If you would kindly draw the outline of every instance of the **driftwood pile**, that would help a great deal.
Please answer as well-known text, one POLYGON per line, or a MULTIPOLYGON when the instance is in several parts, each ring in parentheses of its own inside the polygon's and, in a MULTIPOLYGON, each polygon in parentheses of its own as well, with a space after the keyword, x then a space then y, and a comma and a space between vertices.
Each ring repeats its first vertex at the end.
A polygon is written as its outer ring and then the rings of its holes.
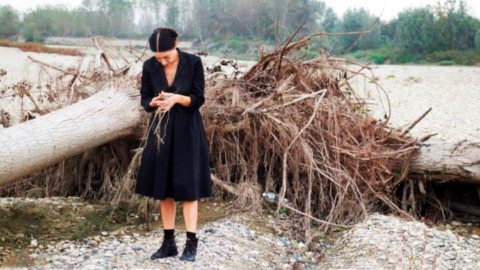
MULTIPOLYGON (((411 156, 418 148, 416 140, 373 119, 367 114, 363 103, 348 91, 350 76, 357 74, 364 66, 325 55, 312 60, 305 60, 301 54, 302 48, 307 47, 310 37, 297 42, 287 43, 262 57, 243 77, 219 80, 209 80, 206 103, 202 109, 210 145, 210 156, 214 175, 223 180, 224 185, 236 186, 240 204, 258 209, 262 191, 278 194, 277 208, 286 207, 304 216, 300 227, 305 230, 310 228, 313 219, 316 228, 336 224, 349 225, 357 222, 373 211, 386 209, 398 213, 402 212, 395 200, 395 192, 407 175, 411 156)), ((224 189, 233 192, 232 187, 224 189)))

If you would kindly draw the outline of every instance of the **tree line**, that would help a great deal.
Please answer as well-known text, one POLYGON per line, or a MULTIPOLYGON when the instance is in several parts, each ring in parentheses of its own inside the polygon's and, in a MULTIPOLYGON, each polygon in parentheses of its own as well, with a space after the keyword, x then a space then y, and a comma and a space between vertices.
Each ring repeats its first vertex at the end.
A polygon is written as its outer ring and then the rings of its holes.
POLYGON ((0 6, 0 38, 21 37, 28 41, 40 41, 49 36, 84 37, 94 35, 103 35, 124 38, 144 38, 157 26, 169 26, 178 30, 183 40, 195 40, 204 43, 225 45, 238 52, 243 52, 249 49, 252 44, 275 44, 284 40, 290 35, 304 22, 299 35, 306 35, 321 32, 360 32, 369 30, 368 33, 343 36, 336 36, 315 40, 311 47, 312 51, 324 49, 336 54, 383 48, 389 48, 415 54, 427 54, 440 51, 463 50, 480 50, 480 20, 469 14, 464 0, 446 0, 438 4, 401 11, 396 18, 388 21, 381 20, 364 8, 349 9, 343 14, 339 16, 321 0, 241 0, 237 1, 217 0, 84 0, 81 6, 72 9, 62 5, 43 5, 22 14, 9 6, 0 6))

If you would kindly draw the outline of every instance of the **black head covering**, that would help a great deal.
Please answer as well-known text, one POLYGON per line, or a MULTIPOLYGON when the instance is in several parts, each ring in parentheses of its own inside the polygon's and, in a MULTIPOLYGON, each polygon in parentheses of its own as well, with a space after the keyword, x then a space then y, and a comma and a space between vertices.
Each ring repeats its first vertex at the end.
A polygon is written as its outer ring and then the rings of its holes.
POLYGON ((154 52, 162 52, 167 51, 173 48, 174 48, 176 39, 178 36, 177 32, 172 29, 168 28, 156 28, 150 36, 149 41, 150 49, 154 52))

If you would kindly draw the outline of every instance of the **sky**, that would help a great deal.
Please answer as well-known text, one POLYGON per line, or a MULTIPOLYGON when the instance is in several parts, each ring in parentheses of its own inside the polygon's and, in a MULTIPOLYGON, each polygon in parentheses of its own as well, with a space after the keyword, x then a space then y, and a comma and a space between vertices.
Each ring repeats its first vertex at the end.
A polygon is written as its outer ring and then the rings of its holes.
MULTIPOLYGON (((423 6, 436 4, 439 0, 361 0, 324 0, 326 5, 334 9, 337 14, 341 16, 346 9, 350 7, 364 7, 375 15, 380 17, 385 20, 389 20, 395 17, 398 13, 404 9, 414 7, 423 7, 423 6)), ((33 9, 40 4, 63 4, 71 7, 75 7, 81 4, 82 0, 0 0, 0 5, 4 5, 8 4, 21 11, 26 11, 29 9, 33 9)), ((470 14, 476 17, 480 17, 480 1, 476 0, 466 0, 467 5, 470 9, 470 14)))

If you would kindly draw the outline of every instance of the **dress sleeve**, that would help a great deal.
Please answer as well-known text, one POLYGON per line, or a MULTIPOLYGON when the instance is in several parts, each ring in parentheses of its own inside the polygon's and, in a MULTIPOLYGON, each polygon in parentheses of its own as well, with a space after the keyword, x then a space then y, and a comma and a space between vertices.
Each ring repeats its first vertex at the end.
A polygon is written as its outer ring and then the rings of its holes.
POLYGON ((153 88, 151 83, 150 74, 150 73, 146 67, 145 68, 146 64, 145 62, 142 69, 141 84, 140 92, 141 96, 141 105, 145 110, 147 112, 151 112, 155 110, 157 108, 153 108, 148 105, 151 101, 153 97, 153 88))
POLYGON ((194 67, 192 87, 190 92, 188 96, 191 98, 191 105, 187 108, 191 111, 197 110, 204 104, 205 100, 204 93, 205 83, 204 72, 202 63, 201 58, 198 58, 198 62, 197 60, 194 67))

